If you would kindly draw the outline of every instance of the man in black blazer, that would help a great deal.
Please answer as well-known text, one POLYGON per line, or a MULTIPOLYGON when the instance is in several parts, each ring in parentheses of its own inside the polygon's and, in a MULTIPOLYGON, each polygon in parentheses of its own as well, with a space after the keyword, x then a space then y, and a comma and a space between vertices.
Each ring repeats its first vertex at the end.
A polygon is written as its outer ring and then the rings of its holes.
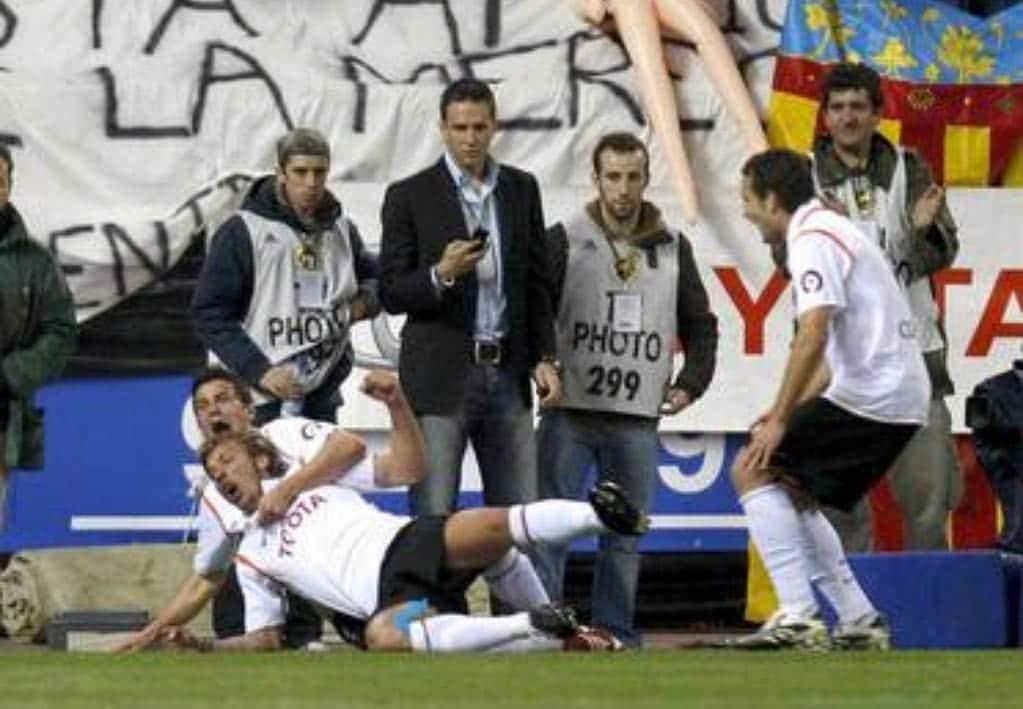
POLYGON ((496 105, 491 89, 476 79, 461 79, 447 87, 440 100, 440 129, 447 149, 435 165, 389 186, 382 207, 381 300, 387 312, 406 314, 399 364, 401 383, 424 432, 431 473, 410 491, 412 514, 444 514, 455 507, 466 442, 471 441, 481 470, 486 505, 506 505, 535 499, 537 485, 530 377, 535 381, 541 406, 557 399, 560 392, 559 366, 556 362, 542 206, 537 182, 531 174, 492 160, 488 151, 496 126, 496 105))

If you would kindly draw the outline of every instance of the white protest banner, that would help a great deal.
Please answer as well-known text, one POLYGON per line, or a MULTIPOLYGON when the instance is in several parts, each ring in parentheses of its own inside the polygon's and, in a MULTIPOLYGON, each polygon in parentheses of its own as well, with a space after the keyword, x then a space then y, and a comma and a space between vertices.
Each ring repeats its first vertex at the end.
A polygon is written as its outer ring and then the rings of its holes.
MULTIPOLYGON (((563 0, 90 0, 8 0, 0 5, 0 141, 12 148, 16 165, 13 198, 38 240, 51 246, 64 266, 83 321, 101 314, 166 273, 194 240, 211 231, 232 211, 251 176, 272 169, 274 141, 285 131, 300 124, 322 130, 333 145, 331 184, 371 245, 379 243, 379 201, 386 184, 432 163, 443 150, 437 124, 439 95, 448 81, 473 75, 495 86, 502 128, 492 148, 497 158, 535 172, 542 185, 548 222, 560 220, 592 196, 590 152, 600 135, 611 130, 632 130, 652 145, 652 197, 677 227, 682 224, 668 181, 666 163, 645 121, 627 57, 614 38, 577 20, 563 0)), ((737 191, 744 152, 739 134, 691 46, 670 41, 667 55, 682 112, 680 123, 704 208, 704 220, 688 231, 722 330, 717 374, 705 398, 689 411, 664 423, 670 430, 743 430, 771 399, 792 333, 788 300, 757 237, 741 215, 737 191)), ((1011 227, 1019 222, 1019 194, 994 190, 951 194, 953 208, 963 227, 963 249, 946 289, 951 364, 962 397, 982 377, 1007 366, 1019 349, 1021 286, 1011 227)), ((765 108, 786 0, 711 2, 758 106, 765 108)), ((373 337, 365 325, 356 337, 364 361, 393 356, 390 340, 373 337)), ((352 405, 343 409, 345 424, 379 426, 372 412, 352 405)), ((961 398, 950 404, 960 422, 961 398)))

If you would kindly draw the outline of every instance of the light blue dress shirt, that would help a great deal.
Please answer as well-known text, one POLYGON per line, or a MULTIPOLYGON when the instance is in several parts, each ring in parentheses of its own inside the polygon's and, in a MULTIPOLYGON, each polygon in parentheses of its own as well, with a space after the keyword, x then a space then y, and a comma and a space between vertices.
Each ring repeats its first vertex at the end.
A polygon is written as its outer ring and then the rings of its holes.
POLYGON ((486 247, 486 254, 476 266, 478 289, 474 339, 498 341, 507 334, 506 299, 504 294, 501 252, 501 235, 497 211, 499 207, 494 193, 500 168, 496 161, 488 159, 484 180, 480 183, 456 164, 450 154, 445 152, 445 163, 456 186, 456 191, 466 224, 466 232, 469 236, 478 228, 484 228, 489 234, 486 247))

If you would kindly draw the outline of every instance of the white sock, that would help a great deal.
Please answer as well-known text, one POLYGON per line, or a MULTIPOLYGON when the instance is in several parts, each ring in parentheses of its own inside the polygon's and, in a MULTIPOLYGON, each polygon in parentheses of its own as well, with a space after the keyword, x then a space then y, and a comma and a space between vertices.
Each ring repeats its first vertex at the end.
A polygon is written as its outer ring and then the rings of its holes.
POLYGON ((409 626, 409 639, 414 652, 459 652, 484 651, 512 640, 526 638, 533 632, 528 613, 523 612, 507 616, 491 617, 478 617, 459 614, 442 614, 414 621, 409 626))
POLYGON ((521 549, 528 549, 538 544, 555 545, 566 545, 574 539, 582 535, 603 533, 605 529, 589 502, 561 500, 546 500, 510 507, 508 511, 510 532, 515 545, 521 549))
POLYGON ((759 551, 776 591, 782 611, 798 617, 806 617, 818 611, 809 580, 808 569, 803 554, 802 530, 799 517, 787 493, 777 485, 768 485, 751 490, 739 499, 745 512, 750 536, 759 551))
POLYGON ((562 651, 564 644, 563 640, 538 633, 526 637, 513 639, 490 647, 485 651, 497 653, 520 653, 539 652, 562 651))
POLYGON ((840 623, 848 623, 876 615, 877 611, 864 592, 850 568, 837 532, 825 516, 818 509, 799 514, 805 540, 809 548, 807 554, 811 580, 833 607, 840 623))
POLYGON ((504 557, 484 570, 483 574, 492 592, 499 598, 512 606, 515 610, 526 610, 549 604, 550 599, 530 559, 515 548, 511 548, 504 557))

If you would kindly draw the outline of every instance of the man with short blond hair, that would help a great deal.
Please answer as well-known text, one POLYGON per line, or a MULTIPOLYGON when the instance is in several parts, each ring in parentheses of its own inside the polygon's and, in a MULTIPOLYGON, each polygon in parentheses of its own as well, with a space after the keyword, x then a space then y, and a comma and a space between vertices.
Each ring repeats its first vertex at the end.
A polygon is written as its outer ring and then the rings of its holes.
POLYGON ((278 141, 276 174, 256 179, 239 210, 214 234, 191 305, 199 336, 214 358, 242 377, 256 394, 256 425, 280 415, 283 402, 287 402, 291 413, 319 420, 334 421, 341 401, 340 387, 354 364, 349 328, 356 322, 378 313, 375 260, 365 249, 355 223, 343 212, 341 204, 326 186, 330 164, 330 148, 322 134, 309 128, 296 128, 278 141))

